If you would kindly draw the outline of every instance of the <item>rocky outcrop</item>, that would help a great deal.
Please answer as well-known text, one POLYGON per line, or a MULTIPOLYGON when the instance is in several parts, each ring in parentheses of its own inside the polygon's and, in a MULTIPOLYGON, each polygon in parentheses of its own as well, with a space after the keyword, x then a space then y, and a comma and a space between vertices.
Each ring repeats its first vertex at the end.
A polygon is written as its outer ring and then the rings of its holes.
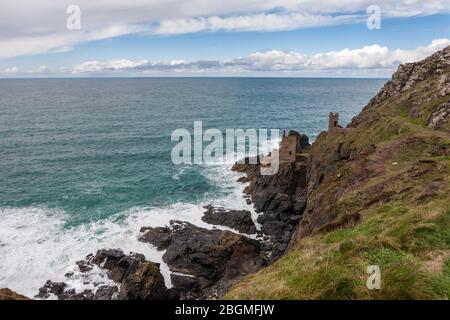
MULTIPOLYGON (((354 136, 349 140, 345 135, 331 137, 326 133, 320 134, 310 150, 310 159, 308 171, 307 203, 295 238, 302 238, 312 233, 353 224, 359 219, 358 211, 376 203, 387 202, 396 197, 397 193, 391 190, 389 184, 378 184, 372 187, 369 198, 364 200, 361 207, 338 205, 347 194, 355 190, 353 186, 361 186, 374 177, 383 175, 385 168, 384 162, 398 150, 409 152, 413 150, 426 150, 431 145, 430 156, 449 154, 448 145, 444 139, 435 138, 431 141, 425 141, 422 137, 408 136, 401 138, 402 132, 401 123, 383 116, 383 112, 390 114, 402 108, 408 112, 409 118, 425 122, 430 129, 450 132, 450 103, 441 101, 449 101, 450 87, 450 46, 419 62, 400 65, 392 77, 362 111, 352 121, 348 127, 360 131, 360 136, 378 126, 384 130, 383 136, 379 138, 382 142, 389 135, 399 138, 394 142, 378 146, 373 142, 377 137, 374 133, 370 142, 354 136)), ((417 198, 421 199, 428 197, 435 190, 431 188, 417 198)), ((397 179, 402 179, 400 175, 397 179)))
POLYGON ((244 164, 235 164, 231 170, 248 174, 245 181, 250 181, 250 185, 245 188, 243 192, 250 196, 256 211, 261 213, 256 220, 260 223, 263 234, 269 238, 271 244, 272 256, 272 260, 280 256, 285 250, 301 218, 303 210, 306 204, 306 197, 308 158, 304 157, 298 159, 297 163, 280 165, 279 171, 274 175, 260 175, 260 164, 249 164, 248 158, 244 164))
MULTIPOLYGON (((450 45, 444 49, 419 62, 401 64, 393 75, 391 80, 387 82, 377 95, 371 99, 368 104, 358 116, 354 117, 348 127, 356 127, 367 120, 364 111, 373 107, 380 106, 389 101, 391 97, 397 96, 402 93, 414 88, 417 84, 425 80, 429 82, 426 89, 433 94, 421 102, 426 102, 435 99, 446 96, 450 94, 450 78, 449 74, 450 64, 450 45)), ((418 112, 417 108, 413 114, 417 117, 418 112)), ((417 94, 413 90, 412 94, 417 94)))
MULTIPOLYGON (((382 167, 373 163, 370 158, 386 159, 393 150, 378 150, 376 144, 371 141, 364 143, 346 143, 345 135, 349 134, 349 129, 336 134, 324 132, 320 134, 312 147, 302 146, 302 150, 307 150, 307 158, 297 160, 295 164, 281 166, 279 172, 272 176, 263 176, 259 174, 260 164, 252 165, 248 160, 243 164, 236 164, 232 170, 248 174, 241 181, 251 183, 243 192, 250 196, 257 212, 261 213, 258 218, 264 234, 270 237, 273 244, 275 258, 284 252, 287 243, 296 229, 294 238, 304 237, 312 233, 348 225, 358 221, 359 213, 354 209, 342 208, 336 205, 353 186, 362 184, 373 177, 382 173, 382 167)), ((450 104, 446 98, 450 92, 450 46, 421 61, 400 65, 397 71, 374 98, 368 104, 361 113, 352 120, 348 127, 355 128, 362 126, 368 130, 382 120, 382 114, 376 111, 388 103, 401 107, 408 106, 410 118, 426 122, 429 128, 447 132, 450 128, 450 104), (430 109, 429 105, 440 99, 446 101, 430 109)), ((448 153, 448 147, 444 141, 434 141, 432 153, 444 155, 448 153)), ((377 196, 384 197, 389 193, 382 192, 384 186, 380 186, 380 190, 374 190, 373 199, 367 199, 365 205, 379 201, 388 201, 391 197, 377 200, 377 196)), ((421 143, 419 139, 412 138, 398 142, 397 148, 412 148, 421 143)), ((390 124, 392 134, 401 135, 401 127, 390 124)))
POLYGON ((251 213, 246 210, 227 210, 220 207, 206 206, 205 209, 207 209, 202 218, 202 220, 210 224, 226 226, 234 229, 242 233, 251 234, 255 234, 257 230, 255 225, 251 217, 251 213))
POLYGON ((158 264, 146 260, 142 254, 136 254, 132 253, 128 255, 117 249, 109 249, 105 250, 99 250, 95 255, 90 254, 83 260, 77 262, 78 269, 77 272, 70 272, 66 274, 67 282, 55 282, 48 280, 40 290, 36 298, 47 299, 53 297, 62 300, 150 300, 177 299, 179 294, 174 290, 170 290, 165 287, 164 280, 160 272, 158 264), (68 284, 74 280, 80 280, 84 285, 90 287, 78 292, 68 284), (103 281, 98 279, 105 278, 105 274, 94 271, 98 269, 105 271, 107 278, 111 281, 103 281), (95 277, 91 276, 95 273, 95 277))
MULTIPOLYGON (((247 274, 255 272, 265 265, 265 261, 260 255, 260 245, 258 241, 246 237, 232 232, 220 230, 210 230, 196 226, 186 222, 176 221, 171 221, 171 226, 167 232, 170 242, 162 259, 167 263, 172 273, 172 281, 175 288, 179 289, 184 293, 184 297, 197 297, 202 295, 206 289, 210 289, 219 281, 223 287, 227 282, 247 274)), ((149 228, 145 228, 146 232, 154 232, 149 228)))
POLYGON ((30 300, 28 297, 24 296, 13 291, 7 288, 4 288, 0 289, 0 300, 30 300))
POLYGON ((141 233, 143 233, 138 240, 142 242, 149 243, 155 246, 159 250, 163 250, 167 248, 171 242, 173 229, 166 227, 142 227, 140 230, 141 233))
MULTIPOLYGON (((431 266, 438 266, 441 275, 448 261, 448 254, 444 257, 437 255, 449 246, 423 238, 446 239, 449 230, 446 226, 449 217, 448 195, 450 191, 448 157, 450 150, 450 121, 448 113, 450 98, 450 46, 422 61, 400 66, 392 78, 345 130, 322 132, 309 149, 306 165, 306 206, 285 258, 240 282, 227 294, 227 298, 273 299, 281 296, 293 299, 447 299, 447 291, 435 288, 433 281, 437 273, 431 266), (353 270, 361 270, 361 265, 372 265, 374 252, 393 252, 390 261, 378 261, 383 271, 383 279, 396 278, 389 286, 382 288, 375 293, 366 290, 366 281, 354 281, 353 270), (405 255, 414 260, 416 267, 410 268, 410 258, 404 260, 405 255), (338 278, 325 294, 323 288, 338 278), (398 274, 398 265, 403 265, 402 276, 398 274), (292 268, 297 263, 302 267, 292 268), (411 295, 412 286, 416 293, 411 295), (347 286, 349 278, 352 284, 347 286)), ((248 192, 254 196, 255 182, 251 182, 248 192)), ((268 189, 281 178, 273 177, 268 189)), ((261 180, 252 170, 252 180, 261 180)), ((269 205, 262 204, 263 210, 268 210, 269 205)), ((290 204, 287 199, 283 204, 290 204)))
POLYGON ((434 129, 440 129, 444 128, 445 124, 448 124, 450 121, 450 102, 448 102, 440 105, 433 109, 432 113, 428 119, 428 127, 434 129))

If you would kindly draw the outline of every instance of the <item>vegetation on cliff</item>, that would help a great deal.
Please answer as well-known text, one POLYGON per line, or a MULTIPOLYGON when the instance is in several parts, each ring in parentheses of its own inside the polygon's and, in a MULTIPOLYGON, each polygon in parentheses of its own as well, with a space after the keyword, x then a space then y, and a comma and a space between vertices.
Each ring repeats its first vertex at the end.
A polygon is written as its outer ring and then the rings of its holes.
POLYGON ((30 299, 13 291, 7 288, 3 288, 1 289, 0 290, 0 300, 28 300, 30 299))
POLYGON ((306 206, 300 223, 286 254, 273 264, 246 278, 231 289, 225 298, 257 299, 450 299, 450 67, 450 46, 420 62, 402 65, 380 92, 349 125, 347 130, 336 133, 321 133, 310 149, 306 206), (367 275, 366 268, 370 265, 378 265, 381 270, 381 290, 369 290, 366 286, 367 275))

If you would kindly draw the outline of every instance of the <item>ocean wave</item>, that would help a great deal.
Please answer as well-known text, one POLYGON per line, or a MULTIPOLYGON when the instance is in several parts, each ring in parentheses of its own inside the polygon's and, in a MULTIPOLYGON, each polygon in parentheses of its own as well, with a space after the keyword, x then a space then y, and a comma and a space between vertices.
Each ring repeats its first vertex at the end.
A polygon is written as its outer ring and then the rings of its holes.
MULTIPOLYGON (((169 225, 170 220, 184 220, 199 226, 211 229, 215 227, 206 223, 201 220, 204 210, 203 206, 210 204, 239 209, 252 209, 247 205, 242 197, 242 185, 236 182, 238 175, 227 170, 222 166, 207 166, 203 172, 208 178, 217 183, 226 190, 225 195, 221 197, 208 199, 208 197, 197 203, 177 203, 162 207, 135 207, 112 217, 69 228, 65 225, 70 216, 62 210, 43 207, 26 207, 22 208, 6 207, 0 208, 0 254, 2 258, 0 264, 0 287, 8 287, 20 293, 33 297, 46 280, 60 281, 64 280, 64 274, 71 271, 76 261, 82 259, 88 254, 103 248, 119 248, 127 252, 138 252, 144 254, 147 259, 161 264, 161 271, 165 279, 166 286, 171 287, 170 274, 168 267, 162 260, 163 251, 157 251, 155 247, 137 240, 140 234, 139 230, 143 226, 158 226, 169 225), (124 219, 117 219, 123 215, 124 219)), ((71 283, 72 287, 82 287, 82 283, 77 284, 71 283)), ((228 230, 232 230, 225 227, 219 227, 228 230)))
MULTIPOLYGON (((133 207, 126 211, 108 218, 73 227, 67 227, 66 223, 71 216, 63 210, 44 207, 0 207, 0 254, 2 258, 0 264, 0 287, 8 287, 20 293, 33 297, 46 280, 63 281, 66 273, 72 271, 76 261, 82 259, 88 254, 103 248, 119 248, 127 252, 136 252, 144 254, 147 259, 161 264, 161 272, 164 277, 166 286, 171 287, 169 267, 162 261, 163 251, 158 251, 155 247, 137 240, 142 226, 150 226, 154 227, 168 225, 171 220, 183 220, 198 226, 210 229, 215 228, 236 231, 226 227, 210 225, 201 220, 205 205, 221 206, 229 209, 249 210, 258 228, 260 227, 256 221, 257 215, 252 206, 246 203, 242 193, 245 185, 236 181, 243 174, 230 171, 233 161, 215 163, 201 166, 200 172, 221 190, 221 196, 205 194, 202 200, 196 203, 176 203, 162 207, 133 207)), ((70 285, 75 288, 83 288, 83 283, 74 279, 70 285)), ((179 174, 183 174, 183 168, 179 174)))
POLYGON ((29 207, 25 208, 0 208, 0 255, 2 259, 0 263, 0 287, 8 287, 16 291, 31 297, 38 293, 38 289, 44 284, 46 280, 62 281, 65 273, 70 272, 76 261, 101 248, 119 248, 127 252, 138 252, 144 254, 148 260, 161 263, 161 271, 165 277, 167 286, 171 286, 168 267, 162 261, 162 254, 150 245, 137 241, 141 224, 135 219, 126 219, 122 223, 114 222, 113 218, 98 221, 70 228, 65 228, 65 222, 69 217, 64 211, 40 207, 29 207))

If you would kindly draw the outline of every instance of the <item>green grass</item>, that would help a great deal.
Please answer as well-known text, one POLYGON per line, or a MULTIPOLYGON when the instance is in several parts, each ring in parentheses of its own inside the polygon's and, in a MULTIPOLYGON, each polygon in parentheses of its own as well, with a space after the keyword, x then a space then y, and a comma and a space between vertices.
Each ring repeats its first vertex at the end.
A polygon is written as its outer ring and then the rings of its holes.
POLYGON ((446 249, 450 247, 450 209, 446 214, 441 216, 436 220, 431 222, 425 226, 421 228, 416 228, 411 235, 410 243, 409 246, 413 252, 414 251, 429 249, 446 249))
POLYGON ((436 295, 440 299, 449 299, 450 295, 450 259, 447 259, 444 265, 444 269, 442 273, 433 276, 427 280, 429 287, 429 295, 436 295))
MULTIPOLYGON (((361 217, 357 224, 337 228, 325 233, 314 233, 310 236, 298 240, 290 251, 272 265, 245 279, 233 287, 225 297, 231 299, 450 299, 450 180, 450 157, 446 155, 433 156, 432 149, 437 144, 450 144, 450 133, 428 129, 426 122, 433 108, 449 98, 427 99, 433 95, 433 87, 424 82, 417 85, 415 94, 410 90, 390 98, 380 105, 363 111, 364 122, 356 129, 334 136, 320 135, 310 150, 321 161, 326 161, 338 142, 343 142, 343 148, 360 150, 371 144, 376 144, 376 152, 367 156, 364 165, 378 174, 361 182, 354 188, 347 182, 356 171, 351 161, 342 162, 337 167, 341 177, 337 179, 327 179, 321 187, 332 191, 338 188, 349 188, 336 199, 334 211, 340 214, 359 212, 361 217), (377 265, 381 268, 382 290, 368 290, 366 286, 366 268, 370 265, 377 265), (439 180, 443 183, 437 193, 422 200, 418 198, 430 182, 439 180), (431 171, 418 176, 412 175, 420 164, 418 160, 433 160, 435 165, 431 171), (421 113, 421 118, 411 119, 409 114, 412 105, 416 105, 421 113), (390 196, 382 197, 383 193, 390 196)), ((435 86, 436 80, 429 81, 435 86)))

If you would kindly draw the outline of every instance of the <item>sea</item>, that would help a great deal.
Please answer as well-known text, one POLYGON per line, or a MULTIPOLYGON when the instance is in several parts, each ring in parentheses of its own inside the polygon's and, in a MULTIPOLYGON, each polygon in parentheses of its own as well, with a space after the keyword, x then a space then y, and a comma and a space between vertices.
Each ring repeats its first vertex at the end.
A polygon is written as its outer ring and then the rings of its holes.
POLYGON ((236 181, 240 175, 230 170, 233 162, 221 161, 206 164, 172 163, 171 152, 177 142, 170 138, 175 129, 184 129, 193 134, 194 121, 202 121, 203 130, 214 128, 223 132, 227 129, 293 129, 308 135, 311 142, 327 127, 329 111, 339 112, 341 124, 346 125, 381 88, 387 79, 287 78, 79 78, 73 79, 0 79, 0 288, 6 287, 33 298, 46 280, 64 280, 64 274, 71 270, 77 261, 101 248, 119 248, 127 252, 142 252, 148 260, 160 263, 167 287, 171 285, 170 272, 162 260, 162 252, 138 240, 141 226, 162 226, 174 219, 187 221, 206 228, 214 228, 200 220, 206 204, 229 208, 250 210, 255 220, 257 215, 242 197, 243 184, 236 181))

